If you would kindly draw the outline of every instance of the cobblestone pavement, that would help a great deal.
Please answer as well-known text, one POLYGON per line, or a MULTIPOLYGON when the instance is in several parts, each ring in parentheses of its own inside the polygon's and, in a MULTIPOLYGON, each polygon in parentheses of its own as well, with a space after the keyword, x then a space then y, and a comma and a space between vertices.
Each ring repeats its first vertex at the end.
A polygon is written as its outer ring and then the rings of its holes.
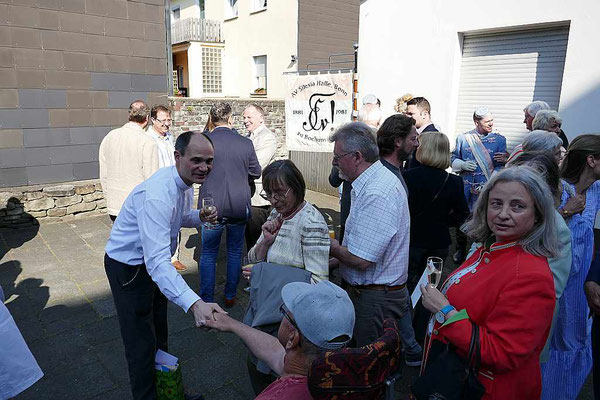
MULTIPOLYGON (((106 215, 64 222, 43 224, 35 228, 15 230, 0 230, 0 282, 8 300, 8 307, 45 374, 44 378, 19 396, 17 400, 42 399, 121 400, 130 398, 126 363, 113 303, 103 266, 104 247, 112 224, 106 215)), ((203 394, 207 400, 226 399, 250 399, 254 397, 247 375, 245 363, 246 349, 234 335, 214 332, 205 332, 195 328, 192 318, 177 307, 169 304, 169 351, 180 358, 186 392, 203 394)), ((189 268, 183 275, 190 286, 197 291, 199 282, 197 265, 198 251, 198 233, 192 229, 184 229, 182 243, 181 260, 189 268)), ((335 226, 339 223, 337 198, 309 192, 306 198, 319 207, 327 219, 335 226)), ((397 385, 397 398, 404 400, 410 383, 417 373, 416 368, 404 368, 403 378, 397 385)), ((218 263, 216 297, 221 304, 225 273, 224 252, 222 247, 218 263)), ((234 317, 241 318, 248 300, 243 281, 238 291, 238 303, 229 311, 234 317)), ((580 399, 592 399, 591 386, 588 382, 580 399)))

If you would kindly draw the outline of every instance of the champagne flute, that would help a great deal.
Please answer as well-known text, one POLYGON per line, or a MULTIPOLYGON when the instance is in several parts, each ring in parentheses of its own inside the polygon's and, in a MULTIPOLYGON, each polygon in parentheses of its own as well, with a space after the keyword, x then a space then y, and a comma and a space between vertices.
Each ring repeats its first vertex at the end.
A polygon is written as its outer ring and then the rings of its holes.
MULTIPOLYGON (((212 197, 208 196, 202 198, 202 207, 206 216, 210 214, 216 210, 216 206, 214 204, 214 200, 212 197)), ((216 226, 215 225, 209 222, 204 222, 203 226, 207 229, 212 229, 216 226)))
POLYGON ((427 272, 428 282, 430 286, 437 288, 441 280, 442 271, 443 263, 443 259, 436 257, 428 257, 426 266, 427 272))

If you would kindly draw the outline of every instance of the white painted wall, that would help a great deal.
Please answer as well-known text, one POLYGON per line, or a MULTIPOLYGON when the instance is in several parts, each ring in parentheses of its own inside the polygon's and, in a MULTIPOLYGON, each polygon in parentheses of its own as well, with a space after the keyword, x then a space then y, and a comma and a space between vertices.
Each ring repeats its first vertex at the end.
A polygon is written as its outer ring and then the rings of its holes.
POLYGON ((600 133, 600 47, 595 43, 600 36, 600 0, 582 0, 575 2, 567 2, 560 0, 508 0, 498 1, 456 0, 425 0, 408 2, 395 0, 363 0, 360 8, 359 49, 359 84, 360 98, 368 93, 375 93, 381 100, 384 113, 391 114, 396 99, 407 92, 426 97, 432 105, 432 118, 450 137, 453 143, 461 60, 460 33, 473 31, 570 21, 570 29, 559 111, 563 119, 563 128, 570 138, 583 133, 600 133))
POLYGON ((170 0, 170 6, 171 10, 179 6, 180 8, 180 19, 193 18, 200 18, 200 10, 197 4, 196 0, 170 0))
MULTIPOLYGON (((283 72, 296 70, 296 64, 290 65, 291 55, 297 55, 298 7, 297 0, 279 0, 269 1, 267 10, 251 14, 252 0, 238 0, 238 17, 223 22, 223 31, 225 42, 225 48, 223 60, 223 91, 225 96, 235 96, 247 99, 255 88, 253 84, 254 71, 253 56, 267 55, 267 98, 279 99, 284 97, 285 87, 283 72)), ((224 14, 226 0, 211 0, 206 2, 206 19, 222 19, 224 14)))

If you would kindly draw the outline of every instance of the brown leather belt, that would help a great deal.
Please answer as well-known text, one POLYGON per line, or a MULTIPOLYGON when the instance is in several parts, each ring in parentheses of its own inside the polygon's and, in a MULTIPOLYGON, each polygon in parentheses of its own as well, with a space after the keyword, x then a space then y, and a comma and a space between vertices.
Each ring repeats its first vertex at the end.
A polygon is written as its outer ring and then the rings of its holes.
POLYGON ((404 284, 392 286, 382 285, 378 284, 364 285, 348 285, 350 286, 357 289, 366 289, 370 290, 387 291, 395 291, 400 290, 406 287, 406 283, 404 283, 404 284))

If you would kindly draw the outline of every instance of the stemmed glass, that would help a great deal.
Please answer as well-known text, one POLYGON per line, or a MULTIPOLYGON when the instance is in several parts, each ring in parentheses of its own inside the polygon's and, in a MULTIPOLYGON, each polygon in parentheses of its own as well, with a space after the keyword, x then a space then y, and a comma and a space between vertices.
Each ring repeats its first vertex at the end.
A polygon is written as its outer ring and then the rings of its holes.
MULTIPOLYGON (((215 211, 216 209, 213 198, 209 196, 202 198, 202 207, 204 211, 205 215, 208 215, 215 211)), ((206 229, 213 229, 217 226, 209 222, 204 222, 203 224, 206 229)))
POLYGON ((437 288, 440 282, 442 273, 443 263, 443 259, 436 257, 428 257, 426 266, 428 281, 429 285, 437 288))

